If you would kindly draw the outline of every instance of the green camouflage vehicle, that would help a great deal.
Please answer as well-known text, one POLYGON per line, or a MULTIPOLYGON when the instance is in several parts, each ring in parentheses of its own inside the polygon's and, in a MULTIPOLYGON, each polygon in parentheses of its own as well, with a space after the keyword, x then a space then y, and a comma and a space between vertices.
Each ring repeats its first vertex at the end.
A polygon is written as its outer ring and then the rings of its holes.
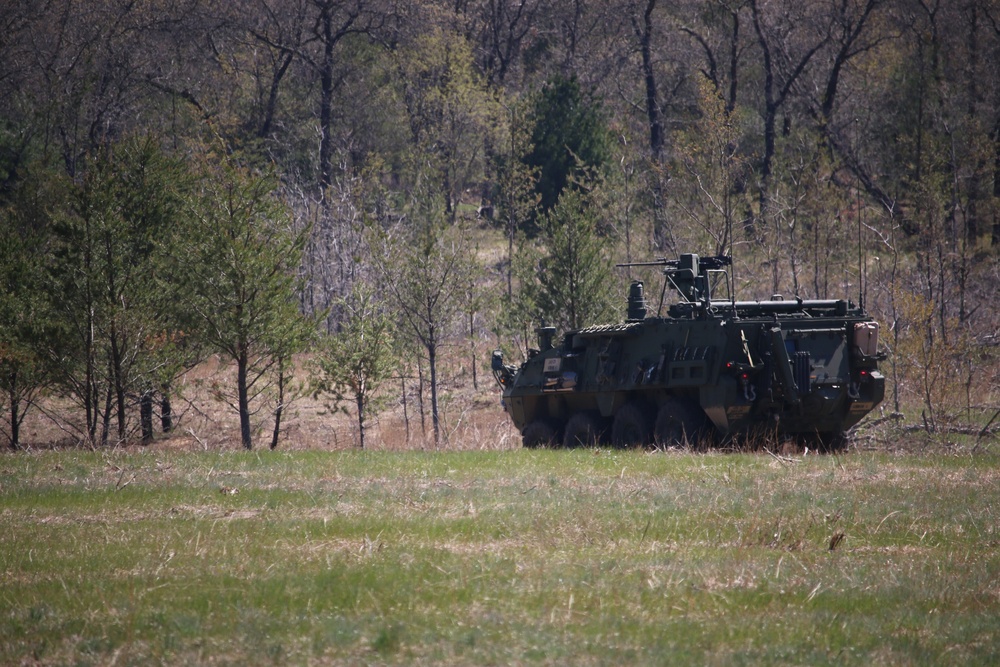
POLYGON ((502 404, 522 435, 524 447, 611 444, 615 446, 681 446, 710 438, 758 431, 792 437, 809 437, 828 450, 844 445, 846 432, 883 400, 885 381, 877 365, 886 356, 877 350, 879 326, 862 308, 846 300, 773 299, 766 301, 736 301, 732 296, 731 257, 684 254, 679 259, 642 263, 662 266, 665 280, 656 316, 648 315, 643 283, 634 281, 629 289, 627 321, 619 324, 599 325, 566 332, 556 344, 554 328, 538 328, 539 346, 520 367, 505 364, 501 351, 493 352, 492 369, 502 388, 502 404), (667 293, 676 293, 678 299, 662 314, 667 293))

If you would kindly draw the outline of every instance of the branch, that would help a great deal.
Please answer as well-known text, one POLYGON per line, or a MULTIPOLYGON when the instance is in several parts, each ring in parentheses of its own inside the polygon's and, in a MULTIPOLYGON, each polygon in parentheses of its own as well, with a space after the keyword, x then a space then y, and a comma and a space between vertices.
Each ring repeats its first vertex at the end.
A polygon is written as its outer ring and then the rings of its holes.
POLYGON ((209 113, 199 102, 195 96, 188 89, 179 90, 156 81, 150 76, 146 76, 146 80, 147 84, 160 91, 185 100, 197 110, 205 121, 210 123, 214 115, 209 113))

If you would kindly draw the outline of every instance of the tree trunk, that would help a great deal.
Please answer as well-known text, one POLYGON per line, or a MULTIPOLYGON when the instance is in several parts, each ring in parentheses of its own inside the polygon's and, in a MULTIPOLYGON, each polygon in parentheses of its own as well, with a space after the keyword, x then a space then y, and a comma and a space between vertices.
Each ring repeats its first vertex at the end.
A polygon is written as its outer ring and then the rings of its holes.
POLYGON ((271 450, 275 450, 278 445, 285 398, 285 378, 284 359, 279 359, 278 364, 278 400, 274 415, 274 425, 270 447, 271 450))
POLYGON ((84 333, 84 343, 86 360, 84 399, 86 413, 88 445, 95 447, 98 427, 100 398, 96 383, 96 366, 94 336, 95 322, 95 312, 93 290, 91 282, 92 252, 91 221, 89 215, 85 217, 84 260, 84 296, 87 308, 86 321, 86 329, 84 333))
POLYGON ((277 108, 277 100, 281 81, 294 57, 294 52, 290 50, 283 50, 279 66, 273 75, 271 83, 267 102, 265 106, 264 117, 258 132, 258 137, 265 139, 270 135, 272 125, 277 108))
POLYGON ((126 437, 126 398, 125 381, 123 375, 122 355, 117 328, 113 325, 110 334, 112 379, 114 389, 117 414, 117 436, 119 442, 124 442, 126 437))
POLYGON ((10 379, 9 402, 11 429, 10 449, 15 450, 20 450, 19 435, 20 422, 19 415, 20 402, 17 397, 16 386, 16 371, 12 371, 10 379))
POLYGON ((365 431, 366 427, 365 420, 365 410, 364 391, 357 391, 355 394, 359 435, 359 443, 361 449, 365 449, 365 431))
POLYGON ((109 381, 105 395, 105 405, 102 417, 102 429, 101 442, 102 446, 107 446, 109 441, 110 427, 110 423, 113 401, 113 386, 109 381))
POLYGON ((469 321, 470 327, 469 331, 470 335, 471 367, 474 390, 478 391, 477 362, 474 322, 474 313, 470 311, 469 316, 469 321))
POLYGON ((731 37, 731 43, 729 69, 729 92, 725 107, 727 116, 729 116, 735 111, 738 93, 739 53, 740 55, 739 42, 740 24, 738 11, 732 11, 731 15, 733 19, 733 23, 731 37))
MULTIPOLYGON (((515 215, 512 210, 508 214, 508 259, 506 280, 507 284, 507 294, 508 300, 513 300, 513 283, 512 276, 514 264, 514 241, 517 229, 516 224, 515 215)), ((1000 169, 1000 157, 998 157, 998 169, 1000 169)))
POLYGON ((170 397, 170 385, 164 385, 161 390, 161 413, 160 415, 162 432, 169 433, 173 428, 172 409, 170 397))
POLYGON ((440 422, 437 393, 436 366, 436 342, 432 336, 427 344, 429 364, 431 399, 432 422, 435 448, 439 447, 441 443, 440 422))
POLYGON ((249 399, 248 392, 248 368, 249 362, 247 350, 241 350, 237 361, 238 367, 237 387, 238 393, 238 408, 240 421, 241 443, 244 448, 248 450, 252 450, 252 437, 250 419, 249 399))
POLYGON ((422 437, 426 438, 426 412, 424 400, 424 374, 421 360, 418 354, 417 359, 418 380, 417 395, 418 408, 420 415, 422 433, 422 437))
POLYGON ((88 445, 96 446, 100 407, 100 398, 96 382, 96 372, 94 354, 94 338, 93 334, 94 324, 93 309, 88 309, 88 315, 87 330, 85 335, 86 361, 84 396, 86 414, 88 445))
POLYGON ((320 141, 320 186, 324 192, 332 183, 333 169, 332 165, 333 145, 332 131, 333 93, 333 51, 335 44, 332 33, 332 18, 329 14, 329 9, 324 7, 321 18, 324 35, 324 52, 321 70, 320 141))
POLYGON ((152 442, 153 438, 153 391, 151 390, 144 391, 140 398, 140 414, 141 436, 142 444, 146 445, 152 442))
POLYGON ((658 98, 652 51, 652 13, 655 8, 657 0, 648 0, 644 13, 642 28, 637 30, 640 42, 646 101, 646 108, 649 130, 649 140, 651 158, 654 163, 660 163, 664 143, 662 123, 658 98))
POLYGON ((406 443, 409 444, 411 438, 407 396, 405 382, 405 377, 401 377, 402 404, 406 438, 406 443))

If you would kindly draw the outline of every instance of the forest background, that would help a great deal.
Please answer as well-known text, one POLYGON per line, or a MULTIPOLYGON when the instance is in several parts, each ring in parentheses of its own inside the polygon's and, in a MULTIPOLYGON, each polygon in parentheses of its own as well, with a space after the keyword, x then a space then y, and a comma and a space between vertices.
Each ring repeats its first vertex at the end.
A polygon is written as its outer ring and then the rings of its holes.
POLYGON ((11 448, 57 444, 96 446, 153 441, 159 429, 209 446, 207 433, 180 425, 217 423, 209 403, 231 411, 234 426, 211 443, 273 447, 303 434, 294 405, 312 402, 320 422, 346 409, 352 436, 316 435, 315 446, 361 445, 381 411, 403 416, 407 442, 455 447, 459 423, 478 410, 506 424, 483 364, 493 346, 522 359, 541 321, 564 329, 623 316, 628 282, 653 275, 611 268, 617 263, 690 253, 733 253, 739 297, 852 298, 883 323, 888 399, 869 420, 889 440, 903 429, 995 433, 998 415, 1000 319, 995 303, 1000 267, 1000 5, 994 0, 554 0, 473 0, 398 2, 391 0, 105 0, 84 2, 9 0, 0 5, 0 373, 3 434, 11 448))

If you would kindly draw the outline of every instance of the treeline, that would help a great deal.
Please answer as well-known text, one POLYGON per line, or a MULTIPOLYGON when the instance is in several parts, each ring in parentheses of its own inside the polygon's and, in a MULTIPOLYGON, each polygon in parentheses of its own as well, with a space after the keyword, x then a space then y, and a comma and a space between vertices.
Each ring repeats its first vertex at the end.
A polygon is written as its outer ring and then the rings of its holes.
POLYGON ((166 0, 85 2, 12 0, 0 7, 0 370, 7 438, 16 449, 24 414, 47 392, 71 398, 81 411, 77 441, 91 445, 151 438, 156 410, 169 428, 171 386, 186 369, 213 353, 233 361, 237 381, 217 391, 240 415, 242 445, 253 446, 253 422, 267 412, 278 444, 297 352, 312 350, 314 391, 355 406, 361 438, 384 379, 411 375, 429 395, 435 439, 442 438, 438 408, 442 354, 476 353, 477 339, 523 350, 537 322, 566 328, 620 315, 623 287, 632 276, 611 271, 613 263, 693 251, 733 253, 743 295, 852 296, 882 319, 891 356, 892 408, 920 412, 926 425, 984 412, 997 398, 995 287, 1000 280, 1000 5, 991 0, 701 0, 469 0, 410 2, 387 0, 166 0))

